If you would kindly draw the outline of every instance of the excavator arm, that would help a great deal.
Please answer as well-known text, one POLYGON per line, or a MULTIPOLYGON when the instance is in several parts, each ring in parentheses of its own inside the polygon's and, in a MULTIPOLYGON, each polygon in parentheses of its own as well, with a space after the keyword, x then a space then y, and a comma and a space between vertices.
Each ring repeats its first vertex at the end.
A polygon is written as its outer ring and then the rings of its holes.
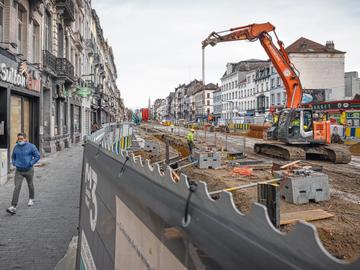
POLYGON ((241 40, 245 40, 254 41, 258 38, 270 59, 282 80, 287 93, 286 107, 292 109, 297 108, 300 106, 302 98, 302 89, 300 80, 285 50, 282 42, 278 38, 275 31, 275 27, 269 23, 262 24, 253 24, 241 27, 232 28, 228 30, 219 32, 212 32, 202 43, 202 48, 205 49, 208 45, 215 46, 217 43, 241 40), (269 32, 274 32, 279 48, 273 43, 269 32))

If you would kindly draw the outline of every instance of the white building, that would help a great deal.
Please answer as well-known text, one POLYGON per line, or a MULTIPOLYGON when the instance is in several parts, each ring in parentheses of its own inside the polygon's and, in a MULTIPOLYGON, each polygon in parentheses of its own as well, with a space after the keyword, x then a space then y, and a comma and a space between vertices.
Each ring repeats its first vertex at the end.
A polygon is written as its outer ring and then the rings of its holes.
POLYGON ((346 72, 345 75, 345 98, 347 99, 351 99, 355 97, 355 95, 360 95, 360 79, 358 73, 359 72, 353 71, 351 72, 346 72))
POLYGON ((270 72, 271 72, 270 79, 270 107, 277 107, 282 106, 285 104, 286 96, 286 92, 284 88, 282 80, 276 71, 276 70, 272 64, 271 63, 270 72))
POLYGON ((255 90, 255 75, 254 73, 250 75, 250 78, 247 78, 248 73, 253 70, 267 63, 267 61, 254 59, 249 59, 251 60, 241 61, 237 63, 228 63, 226 67, 226 71, 221 79, 222 105, 222 109, 221 118, 227 121, 231 121, 232 119, 238 115, 238 110, 243 111, 249 110, 251 108, 255 108, 255 96, 254 98, 255 90))
POLYGON ((314 90, 318 92, 317 95, 319 95, 319 91, 323 91, 325 100, 339 100, 344 99, 345 95, 344 65, 345 57, 345 52, 340 51, 335 49, 333 41, 327 41, 325 46, 305 38, 301 37, 285 49, 289 55, 291 61, 299 72, 301 82, 305 92, 314 90))

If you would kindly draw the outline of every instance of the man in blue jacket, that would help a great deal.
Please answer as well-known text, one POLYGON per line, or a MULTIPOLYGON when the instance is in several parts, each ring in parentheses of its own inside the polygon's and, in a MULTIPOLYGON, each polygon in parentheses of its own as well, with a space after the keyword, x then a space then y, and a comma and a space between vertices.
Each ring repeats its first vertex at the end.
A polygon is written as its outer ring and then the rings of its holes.
POLYGON ((12 200, 11 205, 6 211, 11 214, 15 214, 23 179, 25 178, 27 182, 29 190, 29 197, 28 206, 32 206, 34 203, 34 193, 33 178, 34 172, 33 165, 39 161, 40 155, 38 150, 34 144, 27 142, 25 133, 19 133, 17 136, 17 142, 13 150, 12 157, 12 164, 16 167, 15 178, 15 187, 12 200))

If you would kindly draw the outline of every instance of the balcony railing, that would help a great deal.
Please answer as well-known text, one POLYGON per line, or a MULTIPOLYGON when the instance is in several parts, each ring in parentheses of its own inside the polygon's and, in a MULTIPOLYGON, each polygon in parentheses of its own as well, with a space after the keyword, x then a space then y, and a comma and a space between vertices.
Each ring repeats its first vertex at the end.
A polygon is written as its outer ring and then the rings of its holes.
POLYGON ((52 53, 47 50, 43 50, 43 66, 46 70, 47 69, 56 74, 56 56, 52 54, 52 53))
POLYGON ((56 7, 60 10, 62 11, 62 15, 64 16, 64 21, 67 25, 68 24, 75 21, 74 10, 74 4, 73 0, 56 0, 56 7))
POLYGON ((64 77, 72 81, 74 81, 74 68, 70 61, 68 59, 64 58, 57 58, 56 61, 56 70, 57 76, 62 77, 64 77))

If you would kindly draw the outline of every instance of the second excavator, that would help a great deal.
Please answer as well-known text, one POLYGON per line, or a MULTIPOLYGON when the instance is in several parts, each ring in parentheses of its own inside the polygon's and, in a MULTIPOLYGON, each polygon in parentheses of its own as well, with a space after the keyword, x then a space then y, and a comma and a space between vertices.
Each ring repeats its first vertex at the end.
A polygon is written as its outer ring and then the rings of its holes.
POLYGON ((217 43, 242 40, 254 41, 259 40, 283 82, 286 92, 286 100, 285 109, 281 110, 279 114, 278 120, 267 132, 269 139, 278 140, 271 143, 256 143, 254 146, 254 152, 288 160, 311 159, 318 159, 327 160, 337 163, 349 163, 351 160, 351 153, 345 148, 338 146, 330 145, 330 122, 315 119, 312 110, 301 106, 303 91, 298 74, 285 49, 282 41, 280 41, 275 31, 275 27, 270 23, 265 23, 261 24, 253 24, 245 26, 233 28, 225 31, 217 32, 213 32, 201 43, 204 50, 208 45, 215 46, 217 43), (269 32, 273 32, 277 40, 278 48, 273 42, 269 32))

